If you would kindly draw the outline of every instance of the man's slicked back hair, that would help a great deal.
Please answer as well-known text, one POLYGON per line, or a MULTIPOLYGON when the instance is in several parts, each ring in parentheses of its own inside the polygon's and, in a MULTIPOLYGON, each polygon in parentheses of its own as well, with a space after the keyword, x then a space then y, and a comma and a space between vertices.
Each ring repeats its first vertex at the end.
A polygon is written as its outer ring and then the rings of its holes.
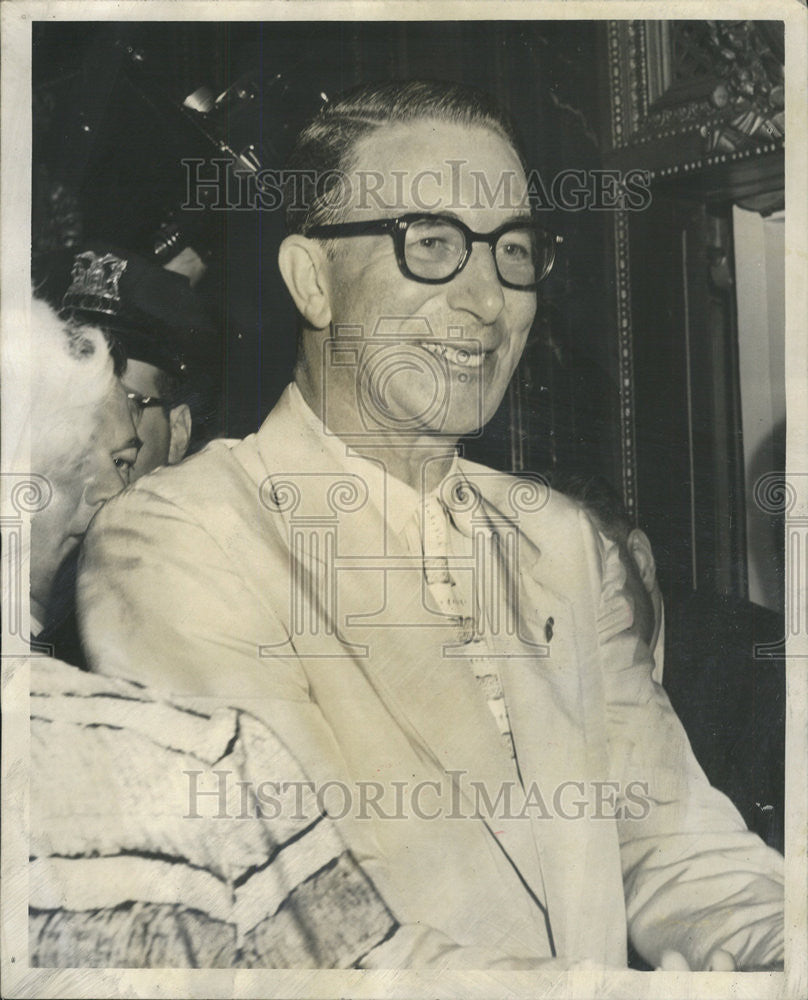
POLYGON ((518 134, 511 120, 491 95, 468 86, 442 81, 410 80, 366 84, 350 91, 333 102, 325 104, 315 118, 300 132, 287 164, 287 172, 313 172, 315 178, 330 178, 306 187, 311 193, 306 199, 294 198, 292 187, 287 185, 285 196, 287 231, 291 234, 305 234, 312 226, 343 221, 346 208, 343 199, 336 197, 342 190, 341 176, 349 174, 354 165, 356 144, 382 126, 432 119, 464 126, 488 128, 511 145, 526 170, 526 161, 518 134))

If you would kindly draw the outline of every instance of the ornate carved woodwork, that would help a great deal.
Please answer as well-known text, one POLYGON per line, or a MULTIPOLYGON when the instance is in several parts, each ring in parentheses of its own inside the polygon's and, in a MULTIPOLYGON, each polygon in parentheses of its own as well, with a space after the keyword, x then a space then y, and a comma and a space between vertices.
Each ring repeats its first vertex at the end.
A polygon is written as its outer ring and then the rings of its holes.
MULTIPOLYGON (((707 206, 734 203, 766 213, 783 207, 784 173, 784 43, 782 22, 722 21, 634 21, 609 21, 604 32, 609 102, 603 130, 604 166, 616 170, 640 169, 646 171, 654 198, 682 199, 707 206)), ((644 258, 630 247, 631 235, 638 227, 630 212, 615 212, 612 229, 615 330, 619 369, 621 468, 624 499, 631 514, 637 511, 637 456, 635 397, 635 331, 632 289, 649 277, 638 270, 644 258)), ((715 288, 732 277, 711 259, 703 280, 715 288)))

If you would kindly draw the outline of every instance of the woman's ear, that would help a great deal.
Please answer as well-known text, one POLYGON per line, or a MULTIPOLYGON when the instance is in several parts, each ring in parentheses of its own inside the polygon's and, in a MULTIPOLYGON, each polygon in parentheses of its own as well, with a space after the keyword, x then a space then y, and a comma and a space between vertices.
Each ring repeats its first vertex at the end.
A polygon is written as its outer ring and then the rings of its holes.
POLYGON ((326 261, 324 252, 320 244, 306 237, 299 235, 292 235, 285 238, 280 246, 278 260, 281 274, 298 310, 308 325, 315 329, 322 329, 328 326, 331 320, 331 306, 324 271, 326 261))

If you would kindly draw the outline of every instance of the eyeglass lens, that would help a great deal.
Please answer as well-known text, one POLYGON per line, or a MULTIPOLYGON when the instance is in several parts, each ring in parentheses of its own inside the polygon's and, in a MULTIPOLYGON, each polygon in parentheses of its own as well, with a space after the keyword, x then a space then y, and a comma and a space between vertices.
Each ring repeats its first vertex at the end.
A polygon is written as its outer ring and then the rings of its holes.
POLYGON ((153 396, 143 396, 133 391, 128 391, 127 394, 130 412, 135 428, 138 427, 146 409, 163 405, 163 400, 153 396))
MULTIPOLYGON (((408 227, 405 236, 404 253, 406 265, 415 276, 433 279, 445 278, 455 272, 466 251, 466 240, 463 231, 445 219, 423 219, 412 222, 408 227)), ((496 265, 501 278, 515 285, 529 286, 542 279, 548 266, 550 250, 534 227, 524 226, 508 230, 499 237, 495 245, 496 265)))
POLYGON ((134 425, 137 427, 143 415, 145 408, 140 398, 130 393, 128 396, 129 408, 134 425))

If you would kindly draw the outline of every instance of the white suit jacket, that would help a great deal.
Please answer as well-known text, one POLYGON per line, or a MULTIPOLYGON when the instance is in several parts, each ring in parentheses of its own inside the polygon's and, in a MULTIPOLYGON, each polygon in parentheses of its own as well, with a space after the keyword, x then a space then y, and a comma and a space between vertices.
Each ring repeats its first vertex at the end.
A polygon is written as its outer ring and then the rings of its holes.
POLYGON ((496 799, 515 782, 513 766, 453 630, 426 609, 418 584, 422 568, 395 545, 349 456, 340 465, 318 435, 295 419, 287 392, 257 433, 237 443, 216 442, 180 466, 153 473, 104 506, 87 537, 79 589, 81 625, 93 669, 189 695, 222 700, 260 715, 287 744, 317 787, 330 789, 329 807, 355 855, 407 932, 398 934, 380 965, 480 967, 558 957, 624 965, 627 929, 641 955, 656 964, 664 948, 678 949, 698 968, 712 948, 724 946, 744 965, 761 965, 782 959, 782 858, 749 833, 730 801, 709 786, 662 689, 652 681, 649 651, 635 634, 619 556, 579 507, 557 493, 538 499, 528 483, 461 460, 460 467, 482 496, 476 512, 503 537, 517 537, 510 605, 518 599, 516 630, 500 627, 495 642, 523 789, 533 789, 533 807, 521 813, 496 799))

